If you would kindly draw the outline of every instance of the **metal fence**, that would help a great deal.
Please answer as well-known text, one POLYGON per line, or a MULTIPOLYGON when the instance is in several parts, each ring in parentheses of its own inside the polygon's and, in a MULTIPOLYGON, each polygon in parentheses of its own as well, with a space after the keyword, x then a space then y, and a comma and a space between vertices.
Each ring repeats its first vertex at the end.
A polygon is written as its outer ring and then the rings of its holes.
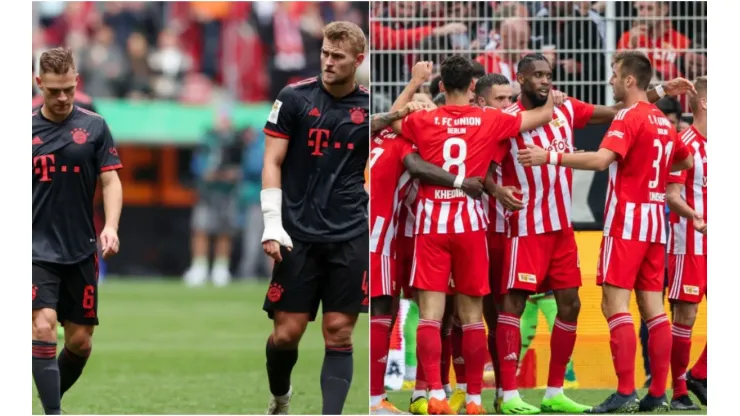
MULTIPOLYGON (((499 72, 511 79, 516 91, 516 63, 525 53, 540 52, 553 62, 555 87, 576 98, 596 104, 611 104, 614 100, 608 83, 611 76, 611 57, 616 50, 639 49, 648 54, 655 68, 655 81, 682 76, 690 79, 706 74, 707 49, 707 2, 607 2, 603 1, 543 2, 482 1, 478 2, 443 1, 373 1, 371 5, 372 86, 374 111, 386 111, 409 79, 411 65, 418 60, 432 60, 437 66, 451 54, 463 54, 481 63, 487 72, 499 72)), ((683 111, 689 112, 685 100, 680 101, 683 111)))

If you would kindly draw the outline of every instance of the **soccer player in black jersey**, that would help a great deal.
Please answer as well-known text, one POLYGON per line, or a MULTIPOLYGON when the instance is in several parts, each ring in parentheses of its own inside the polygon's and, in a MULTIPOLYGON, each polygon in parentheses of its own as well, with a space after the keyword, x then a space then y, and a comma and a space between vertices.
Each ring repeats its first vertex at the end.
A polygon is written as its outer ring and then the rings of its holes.
POLYGON ((333 22, 323 29, 324 38, 321 50, 321 75, 287 86, 279 94, 265 124, 266 141, 261 198, 265 227, 262 240, 265 253, 277 261, 263 307, 275 324, 266 347, 268 380, 273 397, 267 414, 286 414, 293 391, 289 377, 298 357, 298 345, 309 321, 315 320, 320 302, 323 314, 322 325, 326 348, 320 379, 323 399, 323 414, 341 414, 350 386, 353 372, 352 333, 359 314, 368 310, 368 195, 364 188, 364 170, 369 156, 369 91, 355 82, 355 71, 363 63, 366 40, 361 28, 351 22, 333 22))
POLYGON ((122 203, 122 188, 116 170, 122 167, 107 124, 100 115, 74 105, 77 75, 71 51, 56 47, 43 53, 40 59, 40 72, 37 83, 44 96, 44 104, 32 113, 32 216, 32 279, 33 291, 32 314, 32 370, 35 383, 46 414, 61 414, 60 405, 61 397, 79 377, 91 352, 93 330, 98 323, 97 310, 97 240, 93 220, 93 199, 98 179, 102 185, 106 223, 99 240, 104 258, 117 253, 119 248, 117 232, 122 203), (57 321, 64 325, 64 348, 57 358, 57 321))

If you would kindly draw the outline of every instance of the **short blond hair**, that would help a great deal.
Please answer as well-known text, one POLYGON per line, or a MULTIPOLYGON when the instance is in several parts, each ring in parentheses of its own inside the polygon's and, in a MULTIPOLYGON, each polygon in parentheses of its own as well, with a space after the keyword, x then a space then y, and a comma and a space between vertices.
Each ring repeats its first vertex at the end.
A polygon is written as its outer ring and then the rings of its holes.
POLYGON ((323 32, 323 37, 331 42, 348 42, 353 53, 357 55, 364 53, 366 48, 366 38, 364 33, 361 28, 352 22, 344 21, 337 21, 329 24, 324 27, 323 32))
POLYGON ((690 99, 689 102, 692 112, 697 112, 699 104, 699 99, 703 98, 706 99, 707 97, 707 76, 700 76, 695 80, 694 84, 697 94, 690 99))
POLYGON ((63 75, 68 73, 70 69, 72 70, 76 70, 74 59, 71 50, 63 47, 58 47, 56 48, 50 49, 42 53, 39 60, 39 67, 40 69, 39 74, 52 73, 59 75, 63 75))

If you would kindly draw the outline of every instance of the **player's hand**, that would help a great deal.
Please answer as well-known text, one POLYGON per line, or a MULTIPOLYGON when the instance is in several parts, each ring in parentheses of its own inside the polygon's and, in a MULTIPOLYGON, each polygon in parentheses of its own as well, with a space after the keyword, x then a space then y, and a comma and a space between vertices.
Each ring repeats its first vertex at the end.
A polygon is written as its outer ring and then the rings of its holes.
POLYGON ((466 25, 462 23, 448 23, 433 30, 432 34, 435 36, 444 36, 454 34, 465 33, 468 29, 466 25))
POLYGON ((427 82, 431 77, 434 63, 430 61, 420 61, 415 64, 412 69, 412 79, 420 83, 427 82))
POLYGON ((705 221, 701 215, 697 213, 694 213, 693 223, 695 230, 703 234, 704 235, 706 235, 707 231, 707 225, 705 221))
POLYGON ((569 98, 567 94, 564 92, 556 90, 552 90, 553 104, 557 107, 563 104, 569 98))
POLYGON ((519 151, 518 160, 520 164, 526 167, 531 166, 540 166, 546 164, 547 160, 548 152, 544 149, 540 147, 531 144, 527 144, 525 149, 519 151))
POLYGON ((666 95, 674 97, 685 94, 691 96, 697 93, 692 82, 684 78, 679 77, 666 82, 662 85, 666 94, 666 95))
POLYGON ((106 258, 110 256, 118 253, 120 245, 119 239, 117 234, 117 230, 112 227, 105 227, 102 231, 100 237, 100 241, 102 252, 103 258, 106 258))
POLYGON ((633 50, 639 46, 639 41, 641 36, 648 36, 648 29, 646 25, 642 24, 637 24, 631 28, 629 32, 630 40, 630 45, 633 50))
POLYGON ((420 102, 414 101, 410 101, 400 110, 400 114, 402 118, 406 116, 411 113, 422 110, 430 108, 428 104, 420 102))
POLYGON ((469 178, 465 178, 462 183, 461 188, 467 195, 475 199, 479 199, 484 190, 483 177, 471 177, 469 178))
POLYGON ((281 227, 265 227, 262 238, 263 251, 277 262, 282 262, 282 257, 280 247, 283 246, 290 252, 292 250, 293 246, 292 240, 285 230, 281 227))
POLYGON ((517 195, 523 195, 521 190, 513 186, 497 186, 495 191, 494 196, 506 209, 512 211, 516 211, 524 208, 524 205, 517 195))

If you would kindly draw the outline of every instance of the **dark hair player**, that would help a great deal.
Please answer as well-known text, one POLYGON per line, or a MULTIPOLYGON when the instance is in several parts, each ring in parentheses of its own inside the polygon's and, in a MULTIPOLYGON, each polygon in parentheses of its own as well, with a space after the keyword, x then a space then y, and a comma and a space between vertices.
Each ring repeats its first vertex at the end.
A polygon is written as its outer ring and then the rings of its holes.
POLYGON ((40 59, 40 72, 36 82, 44 97, 43 106, 32 114, 32 202, 33 206, 32 237, 32 276, 33 292, 32 315, 32 371, 45 414, 61 414, 60 405, 61 397, 79 377, 91 352, 93 329, 98 324, 97 309, 97 240, 93 220, 93 200, 98 179, 102 184, 106 223, 99 239, 104 257, 117 253, 119 248, 117 232, 122 203, 122 187, 116 171, 122 167, 109 128, 101 116, 73 104, 78 77, 71 51, 56 47, 43 53, 40 59), (56 357, 57 337, 56 324, 58 320, 65 328, 63 351, 56 357))
POLYGON ((368 300, 367 275, 369 258, 368 225, 368 195, 364 188, 364 173, 369 154, 368 91, 355 82, 355 72, 364 60, 365 35, 357 25, 347 22, 333 22, 323 29, 324 38, 321 50, 321 75, 285 87, 278 95, 264 129, 266 135, 261 202, 265 226, 262 242, 264 251, 277 261, 263 308, 274 321, 274 329, 267 342, 267 369, 272 399, 267 414, 287 414, 292 392, 290 377, 298 355, 298 345, 309 321, 314 321, 320 302, 323 307, 322 326, 326 347, 321 376, 323 414, 341 414, 353 375, 352 333, 360 312, 367 312, 368 300))

